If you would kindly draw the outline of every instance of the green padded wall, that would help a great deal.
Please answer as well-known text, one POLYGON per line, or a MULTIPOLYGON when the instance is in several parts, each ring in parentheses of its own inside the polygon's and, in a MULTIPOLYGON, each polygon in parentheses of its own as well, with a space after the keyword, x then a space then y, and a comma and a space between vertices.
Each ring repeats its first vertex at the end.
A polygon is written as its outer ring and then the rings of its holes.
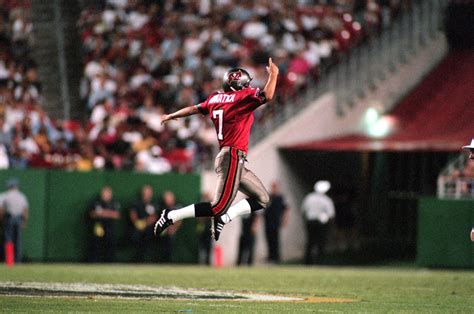
POLYGON ((49 172, 47 188, 47 198, 46 213, 47 219, 46 228, 47 232, 46 241, 46 246, 47 250, 46 259, 48 261, 62 262, 67 261, 85 261, 88 245, 88 233, 86 212, 89 205, 98 194, 105 183, 104 174, 99 172, 72 172, 58 171, 54 170, 49 172))
POLYGON ((419 200, 418 215, 418 230, 417 253, 417 263, 422 266, 447 267, 474 267, 474 244, 470 240, 470 231, 474 224, 474 200, 442 200, 435 198, 423 198, 419 200))
MULTIPOLYGON (((120 262, 130 261, 133 253, 133 248, 128 240, 128 209, 139 195, 141 187, 147 183, 153 186, 155 200, 165 191, 169 190, 173 191, 179 204, 185 205, 199 201, 200 197, 200 176, 191 174, 168 174, 159 176, 132 172, 71 172, 56 170, 7 170, 0 172, 0 182, 3 188, 10 177, 17 177, 20 181, 20 188, 27 195, 30 205, 30 221, 24 233, 23 243, 25 259, 30 261, 73 262, 83 262, 87 260, 89 235, 90 231, 87 214, 91 202, 97 198, 103 185, 109 185, 113 188, 114 199, 121 203, 122 218, 116 224, 116 233, 118 245, 117 257, 120 262)), ((195 234, 195 220, 186 220, 176 235, 172 261, 191 263, 197 261, 197 240, 195 234)))

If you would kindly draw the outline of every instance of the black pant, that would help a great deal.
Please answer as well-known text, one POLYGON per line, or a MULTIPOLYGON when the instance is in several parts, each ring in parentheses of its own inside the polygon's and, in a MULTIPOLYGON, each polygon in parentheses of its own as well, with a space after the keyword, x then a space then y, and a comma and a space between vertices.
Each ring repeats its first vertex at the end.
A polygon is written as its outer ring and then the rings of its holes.
POLYGON ((311 221, 306 221, 307 239, 305 259, 305 264, 314 264, 320 262, 324 256, 328 230, 328 224, 323 224, 315 220, 311 221))
POLYGON ((22 260, 22 239, 23 229, 22 231, 23 217, 21 216, 14 216, 6 215, 4 227, 4 239, 5 243, 10 242, 14 245, 14 261, 19 264, 22 260))
POLYGON ((265 227, 265 232, 268 248, 268 260, 269 262, 278 263, 280 262, 279 241, 279 226, 276 226, 272 224, 266 224, 265 227))
POLYGON ((211 261, 210 260, 212 244, 211 239, 210 222, 206 222, 204 225, 204 228, 199 235, 198 242, 199 246, 199 263, 202 264, 210 265, 211 261))
POLYGON ((103 237, 99 237, 94 235, 92 239, 92 243, 91 262, 96 263, 101 262, 105 262, 110 263, 115 261, 115 247, 116 245, 113 231, 107 229, 103 237))
POLYGON ((132 231, 132 242, 135 248, 134 262, 140 262, 138 263, 144 262, 147 255, 151 248, 154 243, 153 232, 153 225, 151 225, 146 227, 142 232, 136 229, 132 231))
POLYGON ((252 265, 253 263, 253 255, 255 240, 255 236, 249 233, 250 234, 244 234, 240 237, 239 246, 239 251, 237 264, 240 265, 245 264, 252 265))
POLYGON ((167 234, 165 234, 160 236, 158 241, 159 261, 161 263, 171 263, 173 260, 173 251, 174 237, 167 234))

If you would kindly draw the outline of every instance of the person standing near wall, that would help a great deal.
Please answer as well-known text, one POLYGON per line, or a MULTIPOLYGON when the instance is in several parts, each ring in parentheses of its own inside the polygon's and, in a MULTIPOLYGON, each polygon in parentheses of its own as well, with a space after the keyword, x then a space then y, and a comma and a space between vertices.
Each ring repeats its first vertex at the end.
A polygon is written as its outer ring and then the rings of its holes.
POLYGON ((326 195, 331 186, 329 181, 317 181, 314 187, 315 191, 307 195, 304 199, 302 205, 302 210, 306 224, 307 236, 305 259, 305 264, 314 264, 321 261, 324 255, 329 228, 329 221, 335 217, 335 210, 333 201, 326 195))
MULTIPOLYGON (((469 151, 469 159, 474 160, 474 139, 472 139, 470 145, 463 146, 463 149, 469 151)), ((474 241, 474 226, 473 226, 470 233, 470 238, 473 243, 474 241)), ((474 188, 473 189, 474 191, 474 188)))
MULTIPOLYGON (((198 260, 200 264, 211 265, 211 254, 212 244, 211 239, 212 241, 211 235, 212 236, 210 228, 211 228, 211 222, 210 218, 206 217, 198 217, 197 220, 196 229, 198 237, 198 260)), ((210 202, 211 200, 210 193, 204 192, 201 197, 201 202, 210 202)))
MULTIPOLYGON (((0 204, 0 217, 3 217, 4 223, 4 232, 5 250, 9 246, 13 244, 14 248, 14 261, 19 264, 22 260, 22 232, 27 223, 29 215, 29 205, 26 197, 19 189, 19 181, 15 178, 8 179, 7 186, 8 189, 2 197, 0 204)), ((5 256, 7 256, 7 252, 5 252, 5 256)))
POLYGON ((131 237, 136 251, 134 259, 134 262, 143 262, 146 254, 149 250, 153 239, 153 231, 154 225, 158 217, 158 207, 153 201, 153 189, 149 184, 142 187, 140 199, 136 201, 129 211, 129 217, 133 227, 132 235, 131 237))
POLYGON ((474 160, 474 139, 472 139, 470 145, 463 146, 464 151, 465 150, 468 150, 469 152, 469 158, 474 160))
POLYGON ((103 186, 100 197, 93 203, 89 210, 89 216, 93 223, 92 230, 92 235, 91 262, 115 262, 115 257, 116 243, 114 222, 120 218, 119 203, 113 200, 113 193, 110 186, 103 186))
POLYGON ((254 212, 242 217, 242 221, 241 234, 239 242, 239 250, 237 264, 238 266, 245 264, 249 265, 249 266, 253 264, 254 249, 255 245, 255 238, 257 231, 257 229, 260 219, 259 215, 254 212))
POLYGON ((288 217, 289 211, 283 195, 281 194, 278 182, 274 181, 271 186, 270 198, 271 200, 270 205, 264 213, 265 221, 265 234, 268 247, 268 262, 276 264, 280 263, 280 229, 288 223, 288 217))
MULTIPOLYGON (((175 235, 181 225, 181 220, 171 226, 160 235, 159 247, 160 253, 160 261, 164 263, 168 263, 172 262, 173 248, 175 235)), ((181 207, 176 202, 175 194, 171 191, 164 191, 162 198, 162 202, 161 206, 162 210, 167 210, 171 211, 181 207)))

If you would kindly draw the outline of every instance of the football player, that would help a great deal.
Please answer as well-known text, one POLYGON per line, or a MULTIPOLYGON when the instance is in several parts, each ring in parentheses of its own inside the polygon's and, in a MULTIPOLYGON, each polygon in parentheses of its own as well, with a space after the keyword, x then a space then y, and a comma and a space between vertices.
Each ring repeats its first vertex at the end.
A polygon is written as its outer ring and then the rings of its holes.
POLYGON ((254 120, 253 111, 270 100, 274 97, 279 70, 270 57, 267 68, 268 76, 267 83, 262 90, 249 86, 252 78, 248 72, 241 68, 230 69, 223 77, 223 91, 219 91, 212 94, 203 102, 197 105, 186 107, 173 113, 162 115, 161 123, 165 123, 170 120, 197 114, 208 115, 214 124, 220 149, 215 161, 215 170, 218 177, 218 181, 213 201, 194 204, 175 210, 164 210, 155 225, 154 232, 156 237, 170 225, 185 218, 194 217, 211 217, 211 235, 217 241, 224 226, 237 216, 244 215, 267 207, 270 200, 269 194, 262 183, 253 172, 245 167, 250 130, 254 120), (239 190, 249 197, 232 206, 230 206, 239 190))

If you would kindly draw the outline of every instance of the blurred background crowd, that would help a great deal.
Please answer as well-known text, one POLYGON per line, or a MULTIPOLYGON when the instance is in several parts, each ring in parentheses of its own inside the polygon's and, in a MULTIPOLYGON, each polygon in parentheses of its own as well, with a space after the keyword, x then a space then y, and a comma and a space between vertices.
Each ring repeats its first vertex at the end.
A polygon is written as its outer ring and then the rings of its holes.
POLYGON ((267 78, 263 64, 271 54, 281 71, 276 101, 256 112, 256 129, 264 119, 271 119, 275 110, 280 110, 289 99, 293 100, 301 95, 307 87, 311 86, 356 45, 379 32, 396 18, 406 1, 306 1, 288 2, 266 1, 214 1, 157 1, 119 0, 100 1, 83 9, 77 25, 82 43, 83 77, 80 88, 83 103, 89 113, 84 121, 68 120, 52 120, 42 109, 41 85, 35 64, 30 56, 34 40, 28 0, 2 0, 0 22, 0 141, 0 168, 40 167, 87 171, 94 169, 127 169, 153 173, 197 171, 208 165, 217 149, 213 127, 207 117, 192 117, 173 122, 164 127, 160 125, 160 114, 204 101, 209 93, 220 88, 222 77, 227 68, 239 65, 253 73, 253 86, 262 86, 267 78))

